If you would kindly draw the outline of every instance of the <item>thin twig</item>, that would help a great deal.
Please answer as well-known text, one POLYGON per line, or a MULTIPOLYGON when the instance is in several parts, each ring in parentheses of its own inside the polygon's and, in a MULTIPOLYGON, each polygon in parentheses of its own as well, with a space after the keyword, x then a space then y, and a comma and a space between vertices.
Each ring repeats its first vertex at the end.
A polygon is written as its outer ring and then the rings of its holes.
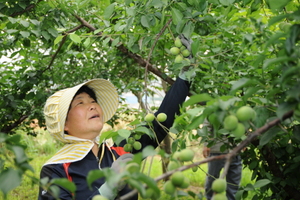
POLYGON ((148 66, 150 62, 151 57, 154 49, 156 45, 158 40, 163 33, 172 21, 172 17, 165 25, 157 35, 153 44, 151 48, 150 49, 150 50, 146 64, 145 69, 144 87, 145 88, 144 92, 145 90, 145 100, 146 108, 148 111, 147 98, 148 94, 147 93, 147 88, 148 66))
POLYGON ((66 31, 61 41, 59 46, 54 54, 51 59, 49 65, 40 73, 43 73, 51 67, 56 57, 60 51, 65 42, 67 38, 68 33, 70 33, 74 32, 79 29, 83 27, 83 25, 80 25, 68 31, 66 31))

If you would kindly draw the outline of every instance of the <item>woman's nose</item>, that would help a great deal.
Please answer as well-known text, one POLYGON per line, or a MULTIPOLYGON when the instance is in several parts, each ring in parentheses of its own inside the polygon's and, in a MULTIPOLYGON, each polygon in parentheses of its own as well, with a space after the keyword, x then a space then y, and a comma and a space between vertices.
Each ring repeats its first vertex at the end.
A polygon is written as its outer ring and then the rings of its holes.
POLYGON ((90 106, 90 110, 95 110, 96 108, 95 104, 91 104, 90 106))

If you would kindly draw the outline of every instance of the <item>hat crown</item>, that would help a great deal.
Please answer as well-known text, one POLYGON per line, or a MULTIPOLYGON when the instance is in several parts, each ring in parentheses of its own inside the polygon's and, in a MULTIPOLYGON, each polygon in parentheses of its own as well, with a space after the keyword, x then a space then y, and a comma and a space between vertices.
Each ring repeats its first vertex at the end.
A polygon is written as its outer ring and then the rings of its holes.
POLYGON ((74 96, 79 89, 84 85, 90 87, 96 93, 97 102, 100 106, 103 111, 103 118, 104 122, 108 121, 115 113, 118 107, 118 94, 113 84, 107 80, 103 79, 94 79, 78 85, 73 87, 60 90, 56 92, 48 98, 44 107, 44 112, 47 129, 54 138, 67 144, 70 141, 65 139, 64 135, 64 128, 66 119, 69 109, 71 103, 74 96))

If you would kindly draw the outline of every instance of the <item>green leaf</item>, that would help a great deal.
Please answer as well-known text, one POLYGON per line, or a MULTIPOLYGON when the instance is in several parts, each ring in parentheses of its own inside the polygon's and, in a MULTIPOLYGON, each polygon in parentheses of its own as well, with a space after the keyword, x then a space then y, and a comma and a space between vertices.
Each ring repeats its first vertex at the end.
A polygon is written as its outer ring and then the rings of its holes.
POLYGON ((231 81, 230 84, 232 85, 231 90, 232 91, 234 91, 243 87, 250 85, 254 85, 256 82, 257 81, 250 79, 246 78, 242 78, 237 81, 231 81))
POLYGON ((15 135, 13 135, 7 138, 7 143, 12 144, 18 144, 19 143, 21 139, 21 135, 17 134, 15 135))
POLYGON ((219 0, 220 3, 226 6, 232 5, 233 4, 235 0, 219 0))
POLYGON ((195 27, 193 22, 189 21, 188 21, 186 25, 184 27, 182 33, 186 36, 184 37, 190 38, 193 32, 195 27))
POLYGON ((196 117, 187 125, 186 130, 191 130, 199 128, 199 125, 203 123, 204 119, 204 116, 200 115, 201 116, 196 117))
POLYGON ((235 196, 235 199, 238 200, 242 200, 243 193, 246 192, 244 190, 241 190, 237 191, 237 192, 235 196))
POLYGON ((253 184, 254 188, 260 188, 267 185, 267 184, 271 183, 271 181, 267 179, 260 179, 262 180, 258 180, 254 185, 253 184))
POLYGON ((76 191, 76 187, 75 183, 72 182, 66 178, 54 178, 56 179, 52 179, 51 182, 53 184, 55 184, 60 186, 64 188, 72 193, 74 193, 76 191))
POLYGON ((145 147, 142 151, 143 158, 150 157, 148 156, 153 156, 157 155, 157 153, 154 148, 153 146, 149 145, 145 147))
MULTIPOLYGON (((293 131, 293 138, 294 138, 299 141, 297 142, 300 142, 300 125, 295 125, 293 131)), ((1 143, 1 139, 0 137, 0 141, 1 143)))
POLYGON ((201 102, 205 102, 211 100, 212 98, 209 94, 205 93, 204 94, 200 94, 191 96, 188 100, 183 103, 183 107, 185 107, 196 104, 201 102))
POLYGON ((155 193, 160 193, 160 190, 157 185, 156 181, 152 178, 148 176, 143 173, 138 173, 140 174, 137 174, 135 178, 136 178, 141 181, 145 183, 148 187, 153 189, 155 193))
POLYGON ((299 163, 300 161, 300 156, 297 156, 293 158, 293 162, 295 163, 299 163))
POLYGON ((15 188, 20 185, 21 181, 21 175, 18 171, 11 168, 8 168, 0 173, 0 192, 1 190, 4 194, 8 194, 7 193, 15 188))
POLYGON ((294 104, 289 103, 285 102, 281 104, 280 104, 277 109, 276 112, 276 113, 278 117, 278 118, 282 119, 282 118, 284 115, 285 114, 290 111, 294 109, 294 104))
POLYGON ((289 16, 290 15, 285 14, 287 15, 281 15, 272 17, 269 21, 268 24, 268 26, 270 26, 276 23, 281 21, 289 16))
POLYGON ((149 21, 149 16, 147 15, 143 15, 141 18, 141 22, 142 26, 143 26, 147 28, 151 27, 150 26, 149 21))
POLYGON ((109 131, 104 132, 100 134, 99 144, 100 143, 101 143, 106 139, 112 138, 118 135, 118 132, 117 132, 113 130, 109 130, 109 131))
POLYGON ((289 61, 291 61, 295 60, 295 58, 284 56, 276 58, 274 58, 265 60, 263 66, 264 70, 265 69, 271 65, 278 63, 289 61))
POLYGON ((52 28, 48 28, 47 30, 53 37, 57 37, 58 35, 58 31, 55 29, 51 27, 52 28))
POLYGON ((232 97, 230 98, 230 96, 228 96, 224 96, 220 98, 219 101, 219 107, 223 110, 227 110, 231 107, 229 106, 233 106, 237 101, 241 101, 241 99, 237 97, 232 97), (223 97, 224 99, 224 100, 222 99, 223 97), (229 97, 229 100, 228 98, 228 97, 229 97))
POLYGON ((143 184, 140 184, 142 183, 138 181, 133 179, 129 179, 128 181, 128 185, 129 184, 131 188, 137 189, 139 193, 141 196, 145 196, 146 192, 145 188, 143 184))
POLYGON ((49 32, 43 31, 41 33, 43 37, 47 40, 51 39, 50 38, 50 35, 47 33, 49 32))
POLYGON ((57 37, 54 41, 54 45, 55 45, 62 41, 62 40, 64 36, 61 35, 57 37))
POLYGON ((49 188, 49 190, 51 194, 55 199, 59 199, 60 189, 57 185, 51 185, 49 188))
POLYGON ((210 3, 217 4, 219 4, 219 0, 206 0, 210 3))
POLYGON ((274 128, 271 129, 267 131, 268 132, 263 133, 259 140, 259 145, 262 146, 263 146, 268 143, 276 136, 278 132, 276 131, 279 131, 274 128))
POLYGON ((5 142, 8 137, 7 134, 1 133, 0 131, 0 143, 5 142))
POLYGON ((91 41, 90 37, 87 37, 84 42, 83 44, 85 48, 86 46, 86 48, 90 45, 91 41))
POLYGON ((26 161, 27 161, 28 158, 27 157, 25 153, 24 148, 23 148, 19 146, 14 146, 16 145, 10 147, 10 148, 14 153, 16 157, 15 157, 17 165, 18 164, 22 163, 26 161))
POLYGON ((141 126, 138 127, 134 129, 133 128, 133 132, 140 133, 144 133, 148 135, 150 135, 150 131, 147 127, 141 126))
POLYGON ((132 126, 140 124, 140 120, 138 119, 137 119, 133 120, 133 121, 129 123, 129 125, 133 125, 132 126))
POLYGON ((39 30, 31 30, 32 33, 35 34, 36 37, 40 37, 41 35, 41 31, 39 30))
POLYGON ((173 23, 176 25, 179 23, 177 22, 179 22, 183 19, 183 15, 182 12, 173 7, 172 7, 171 11, 173 23))
POLYGON ((114 11, 115 5, 114 3, 110 5, 104 10, 103 18, 106 20, 110 19, 110 18, 112 15, 114 11))
MULTIPOLYGON (((258 164, 258 161, 257 160, 253 160, 249 165, 249 169, 252 170, 256 168, 258 164)), ((274 135, 275 135, 275 134, 274 133, 274 135)))
POLYGON ((252 184, 248 183, 244 189, 246 191, 251 191, 255 190, 254 186, 252 184))
POLYGON ((104 177, 104 172, 101 170, 93 170, 89 171, 89 172, 86 179, 87 179, 87 183, 90 189, 92 189, 91 186, 92 188, 92 183, 96 180, 101 178, 104 177))
POLYGON ((20 20, 20 25, 21 23, 24 27, 28 28, 26 27, 29 27, 30 23, 28 21, 24 20, 20 20))
POLYGON ((128 138, 131 134, 131 131, 126 129, 120 129, 117 131, 120 136, 124 138, 128 138))
POLYGON ((197 41, 193 41, 191 45, 192 54, 195 56, 196 56, 199 50, 200 46, 200 41, 202 40, 195 40, 197 41))
POLYGON ((274 34, 273 34, 266 43, 265 45, 266 49, 271 45, 278 43, 278 40, 281 40, 279 39, 285 36, 285 33, 279 32, 274 34))
POLYGON ((77 34, 73 33, 69 34, 71 40, 77 44, 81 43, 81 39, 77 34))
POLYGON ((29 37, 30 36, 30 32, 24 31, 20 31, 20 34, 25 38, 29 37))
POLYGON ((91 0, 81 0, 77 3, 79 4, 79 8, 86 8, 88 4, 89 4, 91 0))
POLYGON ((291 1, 289 0, 268 0, 268 2, 273 12, 274 11, 278 9, 281 9, 285 6, 291 1))
POLYGON ((269 110, 265 107, 261 106, 257 107, 254 107, 254 109, 256 113, 256 118, 253 123, 256 127, 260 127, 264 125, 268 119, 270 114, 269 110))
POLYGON ((8 16, 8 20, 13 24, 17 23, 18 19, 17 18, 9 17, 8 16))
POLYGON ((114 39, 111 45, 113 47, 118 45, 120 41, 120 38, 118 37, 115 39, 114 39))

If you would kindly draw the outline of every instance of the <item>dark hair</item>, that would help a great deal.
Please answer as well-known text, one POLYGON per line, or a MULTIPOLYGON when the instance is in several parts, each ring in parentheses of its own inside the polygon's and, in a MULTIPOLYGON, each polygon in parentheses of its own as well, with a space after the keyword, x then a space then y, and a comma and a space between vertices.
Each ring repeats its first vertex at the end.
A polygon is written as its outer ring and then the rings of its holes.
POLYGON ((73 98, 74 100, 75 96, 76 96, 82 93, 86 93, 97 102, 96 94, 95 94, 94 90, 89 87, 85 85, 83 85, 76 93, 73 98))

